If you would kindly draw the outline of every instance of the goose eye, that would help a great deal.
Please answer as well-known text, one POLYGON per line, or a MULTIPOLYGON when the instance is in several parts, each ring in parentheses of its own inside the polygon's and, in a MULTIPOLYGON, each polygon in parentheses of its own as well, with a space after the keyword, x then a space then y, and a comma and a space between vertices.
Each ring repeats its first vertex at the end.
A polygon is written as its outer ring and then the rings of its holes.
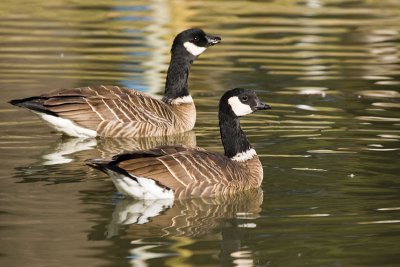
POLYGON ((199 41, 199 37, 197 36, 195 36, 193 40, 196 42, 199 41))
POLYGON ((242 96, 242 100, 245 101, 249 100, 248 99, 248 96, 242 96))

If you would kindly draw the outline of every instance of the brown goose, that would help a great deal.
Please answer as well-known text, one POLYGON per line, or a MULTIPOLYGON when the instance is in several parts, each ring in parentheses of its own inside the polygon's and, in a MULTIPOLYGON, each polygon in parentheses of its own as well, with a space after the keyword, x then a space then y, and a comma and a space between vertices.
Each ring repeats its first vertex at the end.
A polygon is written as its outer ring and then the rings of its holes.
POLYGON ((132 89, 116 86, 105 86, 59 89, 41 95, 23 99, 11 100, 10 104, 30 109, 58 130, 70 136, 83 137, 93 137, 97 136, 112 137, 127 137, 160 136, 183 132, 190 130, 194 127, 196 116, 196 110, 188 89, 188 78, 190 69, 194 60, 209 47, 220 42, 221 38, 208 35, 201 29, 189 29, 182 32, 175 37, 171 50, 171 59, 167 74, 165 89, 165 94, 161 102, 146 94, 132 89))
POLYGON ((116 155, 111 160, 93 159, 85 161, 90 166, 96 168, 108 174, 117 188, 122 194, 136 198, 175 198, 208 197, 228 194, 259 187, 263 178, 263 169, 260 161, 255 151, 251 146, 240 126, 240 117, 258 110, 270 109, 270 106, 261 102, 253 91, 236 88, 225 93, 222 97, 219 104, 219 121, 221 137, 225 152, 225 155, 213 152, 209 152, 201 148, 180 146, 165 146, 143 151, 139 151, 116 155))

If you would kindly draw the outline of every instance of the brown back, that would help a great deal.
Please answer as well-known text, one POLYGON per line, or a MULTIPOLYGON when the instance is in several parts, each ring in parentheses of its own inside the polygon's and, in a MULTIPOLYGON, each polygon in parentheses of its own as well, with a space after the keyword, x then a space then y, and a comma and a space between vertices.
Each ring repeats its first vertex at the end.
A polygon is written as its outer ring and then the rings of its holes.
POLYGON ((185 120, 190 119, 190 114, 186 117, 183 115, 194 112, 194 118, 195 116, 194 104, 173 105, 169 105, 161 101, 157 100, 142 92, 123 87, 113 86, 100 86, 96 87, 87 87, 55 90, 41 96, 44 99, 43 104, 47 109, 63 118, 71 120, 82 127, 97 131, 98 136, 128 137, 133 136, 157 136, 186 131, 192 129, 194 125, 192 122, 186 123, 185 120))
POLYGON ((114 158, 118 167, 133 176, 151 178, 161 185, 174 190, 175 198, 198 197, 210 197, 223 194, 230 194, 259 186, 262 180, 262 166, 257 156, 247 162, 241 163, 233 161, 221 154, 212 152, 208 152, 199 148, 192 148, 180 146, 167 146, 144 151, 120 155, 114 158))

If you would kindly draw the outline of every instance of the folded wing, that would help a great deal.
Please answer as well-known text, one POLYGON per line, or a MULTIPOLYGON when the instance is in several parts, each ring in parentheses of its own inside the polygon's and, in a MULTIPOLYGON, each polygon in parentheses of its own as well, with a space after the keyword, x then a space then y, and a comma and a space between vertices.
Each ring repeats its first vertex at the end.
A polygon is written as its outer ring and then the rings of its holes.
POLYGON ((136 152, 115 156, 110 163, 114 171, 118 171, 122 174, 127 174, 132 177, 143 177, 153 180, 161 186, 173 190, 177 198, 182 198, 192 196, 213 196, 220 193, 230 193, 226 191, 233 187, 243 175, 242 170, 223 155, 216 153, 208 152, 199 148, 189 148, 181 146, 166 146, 146 151, 136 152))
POLYGON ((37 97, 11 101, 12 104, 28 108, 38 112, 60 117, 71 121, 84 128, 96 131, 101 135, 108 135, 101 132, 103 131, 109 131, 111 126, 115 128, 120 127, 126 124, 134 128, 145 131, 146 127, 170 127, 174 120, 174 114, 164 102, 155 99, 144 93, 123 87, 113 86, 99 86, 97 87, 88 87, 65 89, 58 89, 37 97))

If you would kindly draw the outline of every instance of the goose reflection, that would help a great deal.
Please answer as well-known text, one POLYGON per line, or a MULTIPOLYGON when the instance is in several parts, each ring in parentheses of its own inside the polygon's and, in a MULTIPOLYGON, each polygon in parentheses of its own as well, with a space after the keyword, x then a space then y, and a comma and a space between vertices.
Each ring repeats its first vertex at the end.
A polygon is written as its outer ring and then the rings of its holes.
POLYGON ((247 228, 253 228, 257 227, 255 219, 259 217, 263 200, 263 191, 258 188, 228 196, 223 196, 216 198, 204 198, 168 200, 145 200, 123 199, 115 206, 110 223, 106 226, 106 235, 108 239, 113 240, 121 239, 128 240, 131 246, 128 257, 131 266, 149 266, 149 259, 168 258, 166 266, 176 266, 194 255, 193 251, 186 247, 196 243, 196 239, 212 239, 220 242, 221 247, 217 253, 222 266, 254 266, 258 260, 256 254, 241 241, 246 239, 247 228), (165 242, 154 241, 159 240, 161 236, 165 242))
POLYGON ((254 220, 258 217, 261 210, 261 205, 263 201, 263 194, 262 189, 258 188, 228 196, 222 196, 215 198, 200 198, 176 200, 164 199, 143 200, 123 199, 117 204, 114 210, 111 221, 107 227, 107 236, 112 237, 118 235, 120 227, 125 226, 124 237, 133 240, 140 238, 150 237, 171 236, 202 236, 221 229, 224 220, 235 219, 239 222, 235 227, 256 227, 254 220))
POLYGON ((196 136, 194 131, 189 131, 179 134, 155 137, 133 138, 101 138, 97 139, 91 138, 84 139, 80 138, 72 138, 63 136, 52 151, 43 155, 43 165, 49 165, 64 164, 72 162, 74 157, 71 156, 82 151, 93 150, 97 150, 96 156, 99 156, 107 158, 125 151, 146 150, 157 146, 168 145, 183 144, 187 146, 196 146, 196 136))

